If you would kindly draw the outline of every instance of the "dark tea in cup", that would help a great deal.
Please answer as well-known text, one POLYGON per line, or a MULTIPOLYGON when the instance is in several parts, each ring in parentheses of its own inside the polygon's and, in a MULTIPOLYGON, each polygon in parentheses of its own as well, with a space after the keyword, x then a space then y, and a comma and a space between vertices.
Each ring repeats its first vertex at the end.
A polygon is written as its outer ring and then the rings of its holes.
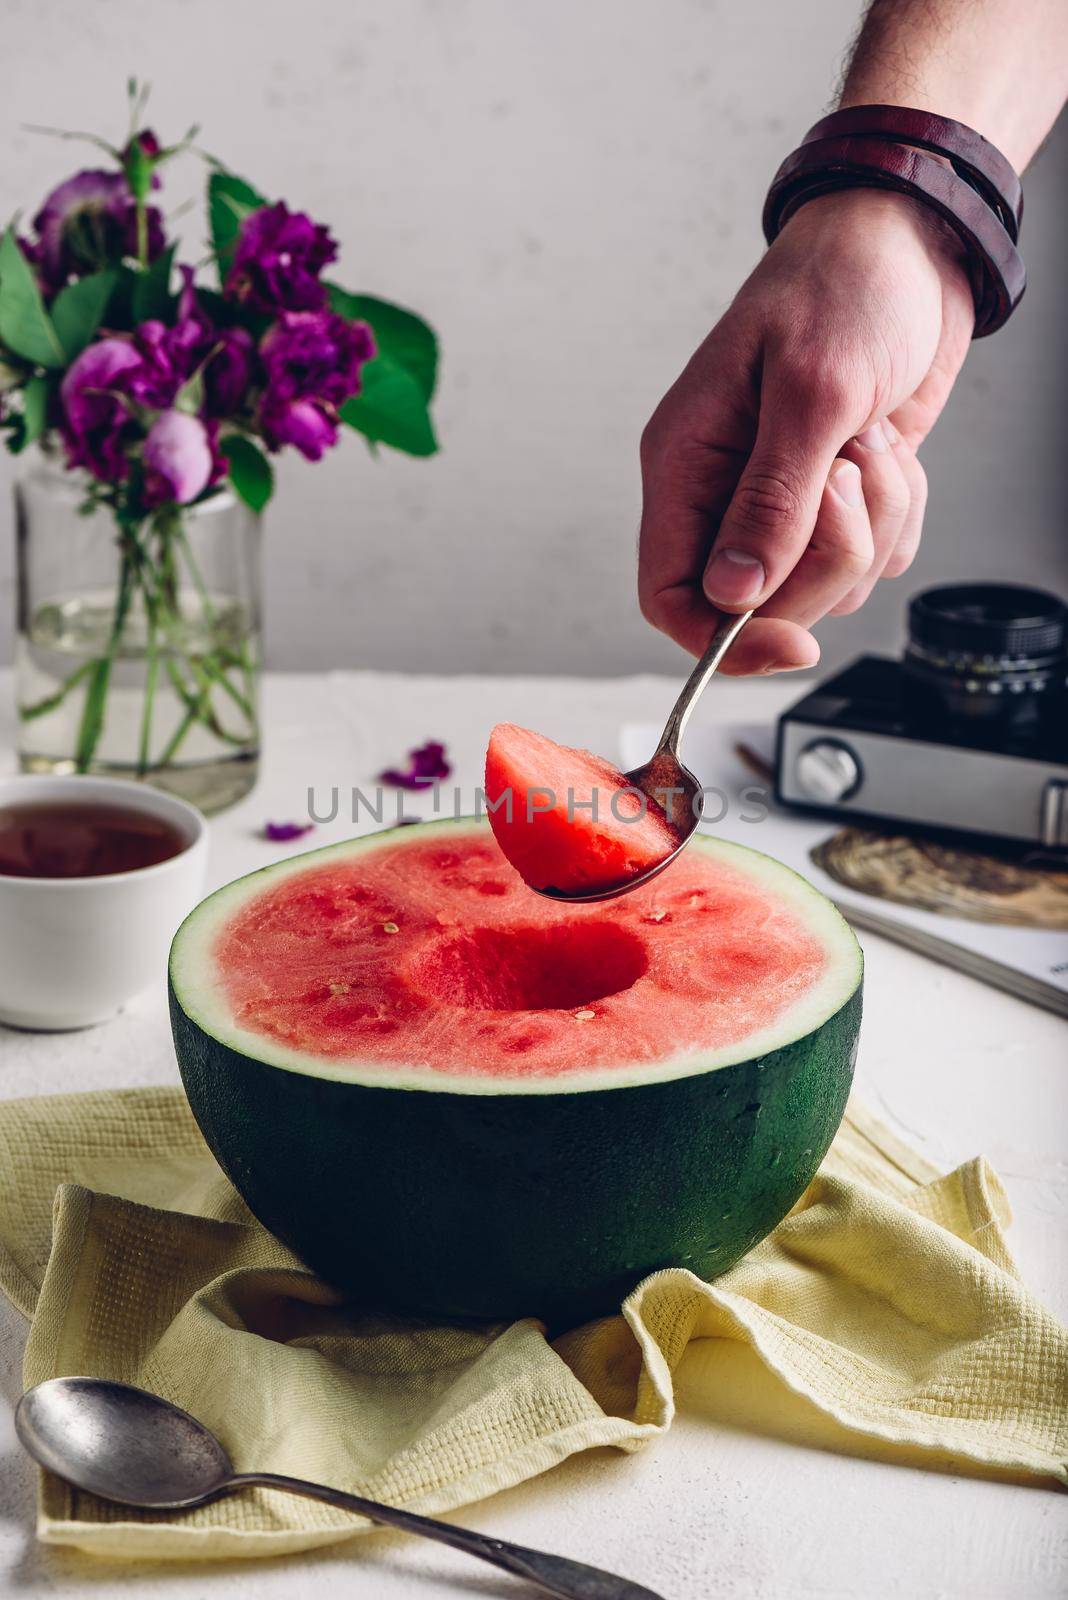
POLYGON ((59 801, 0 802, 0 875, 53 879, 94 877, 129 872, 168 860, 186 849, 190 841, 174 823, 162 817, 101 801, 72 799, 59 801))

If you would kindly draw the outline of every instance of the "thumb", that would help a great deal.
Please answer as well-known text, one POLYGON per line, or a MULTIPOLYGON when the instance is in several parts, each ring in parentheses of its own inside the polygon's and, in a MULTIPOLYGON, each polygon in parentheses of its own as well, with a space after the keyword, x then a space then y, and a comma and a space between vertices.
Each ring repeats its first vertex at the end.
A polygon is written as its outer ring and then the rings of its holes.
POLYGON ((828 474, 838 450, 851 431, 844 407, 826 398, 815 405, 793 385, 774 384, 763 391, 757 434, 753 449, 722 520, 703 577, 703 590, 709 601, 728 610, 760 605, 780 586, 798 562, 812 536, 828 474))

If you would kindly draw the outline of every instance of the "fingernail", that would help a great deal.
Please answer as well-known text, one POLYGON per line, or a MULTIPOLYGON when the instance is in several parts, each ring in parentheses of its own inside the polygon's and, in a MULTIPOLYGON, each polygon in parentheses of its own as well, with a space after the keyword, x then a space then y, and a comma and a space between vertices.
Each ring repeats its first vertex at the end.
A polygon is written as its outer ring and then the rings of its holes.
POLYGON ((866 449, 879 453, 885 453, 889 448, 889 442, 880 424, 875 424, 855 436, 855 442, 866 449))
POLYGON ((883 419, 880 425, 889 446, 894 446, 900 442, 900 433, 889 419, 883 419))
POLYGON ((850 507, 859 507, 863 501, 861 471, 853 462, 841 461, 833 468, 829 480, 831 487, 841 500, 850 507))
POLYGON ((803 663, 792 660, 779 660, 763 666, 760 670, 761 675, 773 675, 784 672, 811 670, 813 663, 803 663))
POLYGON ((763 588, 766 580, 765 568, 759 559, 740 549, 724 548, 715 552, 706 569, 703 586, 706 595, 712 602, 731 604, 747 602, 756 598, 763 588))

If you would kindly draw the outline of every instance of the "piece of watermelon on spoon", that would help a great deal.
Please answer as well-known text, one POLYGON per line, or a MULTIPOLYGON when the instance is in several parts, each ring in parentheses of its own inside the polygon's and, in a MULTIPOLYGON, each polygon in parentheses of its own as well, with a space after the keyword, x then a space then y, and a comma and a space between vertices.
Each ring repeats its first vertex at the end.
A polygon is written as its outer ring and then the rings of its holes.
POLYGON ((649 761, 626 774, 590 752, 560 746, 541 735, 509 724, 498 725, 491 736, 487 757, 485 790, 492 828, 501 850, 531 888, 554 899, 583 903, 614 898, 632 891, 668 866, 696 831, 703 792, 697 779, 681 761, 678 748, 694 705, 753 612, 722 617, 669 715, 661 740, 649 761))
POLYGON ((659 805, 630 786, 625 775, 608 761, 585 750, 562 746, 534 731, 505 723, 493 728, 486 758, 485 789, 491 826, 501 850, 531 888, 541 891, 553 889, 571 894, 604 890, 651 869, 677 849, 681 836, 659 805))

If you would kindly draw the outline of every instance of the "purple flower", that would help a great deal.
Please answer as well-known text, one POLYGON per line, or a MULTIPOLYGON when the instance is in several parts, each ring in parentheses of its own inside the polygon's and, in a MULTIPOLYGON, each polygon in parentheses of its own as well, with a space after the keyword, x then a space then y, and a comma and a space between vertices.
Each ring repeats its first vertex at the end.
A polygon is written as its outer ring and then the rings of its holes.
POLYGON ((88 346, 69 367, 60 387, 62 410, 61 427, 70 467, 86 467, 95 477, 112 483, 125 480, 128 470, 126 448, 135 426, 128 399, 132 374, 142 366, 142 356, 129 338, 108 337, 88 346))
MULTIPOLYGON (((33 223, 38 239, 33 251, 46 293, 54 293, 72 277, 94 272, 137 253, 136 205, 123 173, 89 169, 79 172, 53 190, 45 200, 33 223)), ((148 259, 153 260, 164 248, 163 222, 156 207, 146 209, 148 259)))
POLYGON ((407 770, 391 768, 381 772, 377 777, 380 783, 408 790, 417 790, 430 787, 433 783, 450 776, 452 769, 447 759, 445 744, 435 741, 429 741, 424 745, 409 751, 409 766, 407 770))
POLYGON ((172 408, 161 413, 151 425, 144 444, 145 502, 151 507, 172 501, 186 505, 196 498, 218 474, 218 460, 208 428, 201 419, 172 408))
POLYGON ((262 831, 262 837, 269 842, 288 842, 302 837, 314 829, 314 824, 310 823, 286 822, 282 823, 266 822, 262 831))
MULTIPOLYGON (((128 472, 128 449, 143 425, 138 416, 139 407, 163 412, 148 436, 173 412, 169 411, 187 374, 170 347, 170 331, 161 322, 151 321, 142 324, 133 336, 107 336, 90 345, 74 360, 61 385, 62 429, 70 467, 85 466, 94 476, 108 482, 124 481, 128 472)), ((152 463, 150 503, 157 504, 167 498, 186 498, 164 490, 163 484, 170 481, 168 431, 164 429, 153 448, 160 452, 157 462, 152 463)), ((191 465, 176 478, 185 488, 198 472, 191 465)), ((190 417, 202 441, 205 436, 203 424, 190 417)), ((191 436, 186 429, 186 453, 193 449, 191 436)))
POLYGON ((300 212, 291 212, 283 202, 253 211, 242 224, 232 264, 225 280, 224 293, 251 308, 264 312, 314 310, 325 306, 328 291, 318 278, 324 266, 337 257, 337 245, 326 228, 300 212))
POLYGON ((240 411, 250 383, 254 350, 252 336, 243 328, 235 327, 216 331, 214 344, 204 367, 205 415, 218 417, 232 416, 240 411))
POLYGON ((162 322, 154 319, 141 323, 134 332, 134 342, 141 359, 137 369, 131 369, 129 380, 129 393, 139 404, 152 409, 163 409, 171 406, 182 384, 192 369, 193 362, 189 354, 175 337, 177 330, 169 328, 162 322))
POLYGON ((216 449, 216 418, 233 414, 241 405, 251 377, 254 349, 251 337, 242 329, 216 330, 197 301, 188 274, 173 327, 151 318, 129 335, 104 337, 88 347, 73 363, 61 385, 62 427, 70 467, 82 466, 107 483, 126 480, 129 449, 148 425, 144 454, 146 505, 155 506, 169 500, 186 503, 224 475, 226 465, 216 449), (203 419, 174 409, 182 388, 199 369, 203 377, 203 419), (160 413, 150 425, 143 412, 160 413))
POLYGON ((284 312, 261 341, 260 351, 269 389, 280 398, 312 398, 336 405, 359 391, 361 366, 376 353, 370 326, 364 323, 353 323, 330 311, 284 312))
POLYGON ((367 324, 349 322, 332 312, 324 311, 283 312, 261 342, 260 352, 266 383, 260 410, 261 427, 268 446, 276 450, 291 443, 309 459, 316 460, 338 440, 337 406, 359 391, 362 365, 376 354, 373 337, 367 324))
POLYGON ((251 377, 254 348, 251 336, 242 328, 217 330, 197 301, 191 279, 191 268, 182 267, 187 280, 179 298, 177 317, 172 327, 152 318, 140 324, 133 333, 134 345, 141 358, 138 367, 131 367, 124 390, 140 405, 153 410, 170 409, 185 382, 200 368, 204 383, 204 415, 211 417, 227 416, 239 410, 251 377))
POLYGON ((339 428, 330 408, 323 407, 310 400, 280 401, 265 396, 260 409, 260 423, 265 441, 272 452, 291 444, 309 461, 319 461, 325 451, 337 444, 339 428))
POLYGON ((240 410, 251 379, 254 350, 252 336, 243 328, 216 329, 197 299, 191 266, 180 267, 183 278, 175 326, 168 331, 167 342, 171 360, 187 377, 201 365, 204 384, 204 410, 206 415, 216 417, 231 416, 240 410))

